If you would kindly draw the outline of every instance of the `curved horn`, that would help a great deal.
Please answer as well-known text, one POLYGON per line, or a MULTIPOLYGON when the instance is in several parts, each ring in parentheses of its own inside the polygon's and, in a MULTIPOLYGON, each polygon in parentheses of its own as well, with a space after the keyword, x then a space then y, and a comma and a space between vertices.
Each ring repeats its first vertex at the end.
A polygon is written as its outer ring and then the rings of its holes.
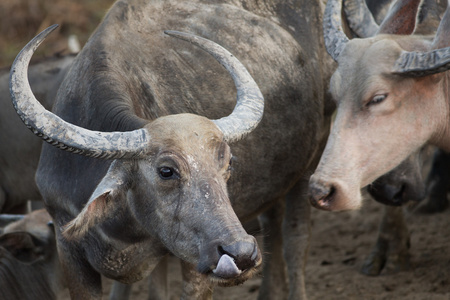
POLYGON ((245 135, 251 132, 258 124, 262 118, 264 107, 264 99, 261 92, 256 83, 241 62, 223 47, 209 40, 191 34, 174 31, 165 31, 166 34, 188 41, 198 46, 210 54, 220 63, 224 66, 233 78, 237 91, 237 102, 233 111, 229 116, 213 121, 222 132, 226 141, 231 143, 240 140, 245 135))
POLYGON ((338 1, 334 0, 329 0, 325 10, 323 23, 324 39, 327 51, 332 57, 336 61, 349 39, 347 37, 343 31, 342 24, 341 16, 342 6, 342 0, 338 1))
POLYGON ((408 52, 404 51, 397 60, 395 64, 392 73, 397 74, 414 77, 420 77, 434 74, 444 72, 450 70, 450 47, 446 47, 448 48, 439 49, 427 52, 408 52))
POLYGON ((25 125, 37 135, 47 142, 61 149, 91 157, 95 157, 107 159, 118 158, 130 158, 138 156, 144 152, 148 147, 148 132, 144 129, 140 129, 128 132, 101 132, 88 130, 78 126, 68 123, 46 109, 37 101, 32 92, 27 77, 28 66, 33 53, 44 40, 58 25, 53 25, 42 32, 30 41, 17 56, 12 66, 10 74, 10 91, 14 107, 25 125))
POLYGON ((0 227, 4 227, 9 224, 23 219, 25 216, 25 215, 7 214, 1 214, 0 217, 0 227))
POLYGON ((349 26, 360 38, 366 38, 375 36, 375 35, 379 29, 379 26, 376 22, 365 1, 361 0, 345 0, 344 3, 344 9, 349 26))

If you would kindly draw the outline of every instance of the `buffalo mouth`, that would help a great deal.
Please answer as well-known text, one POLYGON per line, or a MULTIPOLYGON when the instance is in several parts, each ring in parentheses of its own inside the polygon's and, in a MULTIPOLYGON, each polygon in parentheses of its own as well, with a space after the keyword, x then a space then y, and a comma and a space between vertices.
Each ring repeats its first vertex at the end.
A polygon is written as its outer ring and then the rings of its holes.
POLYGON ((255 239, 249 236, 248 241, 239 241, 227 246, 218 246, 209 248, 208 254, 201 256, 203 258, 198 262, 197 269, 198 272, 207 276, 211 281, 220 286, 232 286, 241 284, 252 277, 256 273, 258 272, 262 263, 262 256, 255 239))
POLYGON ((254 265, 242 270, 236 265, 235 259, 226 254, 221 256, 215 268, 211 269, 206 273, 211 281, 223 287, 228 287, 238 285, 243 283, 254 276, 254 274, 258 273, 261 269, 262 261, 260 254, 254 264, 254 265))
POLYGON ((201 274, 205 275, 213 282, 221 286, 231 286, 241 284, 253 276, 259 269, 262 263, 262 256, 257 243, 256 238, 245 233, 237 238, 219 239, 212 240, 208 243, 204 245, 200 251, 200 258, 197 262, 197 271, 201 274))

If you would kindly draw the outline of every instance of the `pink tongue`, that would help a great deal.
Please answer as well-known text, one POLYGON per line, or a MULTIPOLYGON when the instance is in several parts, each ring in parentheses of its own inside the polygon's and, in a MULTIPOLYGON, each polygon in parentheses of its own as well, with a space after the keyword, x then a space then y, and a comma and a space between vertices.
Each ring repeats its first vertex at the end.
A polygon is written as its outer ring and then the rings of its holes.
POLYGON ((213 273, 220 277, 224 278, 228 278, 235 277, 241 274, 242 271, 238 269, 238 268, 234 262, 233 258, 232 258, 226 254, 222 255, 217 265, 216 269, 213 270, 213 273))

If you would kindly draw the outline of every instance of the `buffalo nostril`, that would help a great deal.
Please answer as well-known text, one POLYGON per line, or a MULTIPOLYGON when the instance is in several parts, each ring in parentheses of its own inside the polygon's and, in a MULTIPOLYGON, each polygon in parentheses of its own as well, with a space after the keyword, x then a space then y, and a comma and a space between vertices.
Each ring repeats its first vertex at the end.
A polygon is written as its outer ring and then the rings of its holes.
POLYGON ((227 254, 227 253, 223 248, 222 246, 218 246, 218 250, 219 256, 221 256, 225 254, 227 254))
POLYGON ((319 208, 326 208, 330 205, 333 200, 334 196, 336 193, 336 189, 334 185, 332 185, 312 183, 309 188, 309 198, 312 205, 319 208))
POLYGON ((405 184, 404 186, 403 184, 401 187, 393 197, 393 203, 395 206, 399 206, 408 201, 408 200, 406 197, 406 192, 405 194, 406 188, 405 184))
POLYGON ((332 185, 329 191, 329 194, 327 196, 324 200, 325 201, 331 201, 336 191, 336 188, 333 186, 332 185))

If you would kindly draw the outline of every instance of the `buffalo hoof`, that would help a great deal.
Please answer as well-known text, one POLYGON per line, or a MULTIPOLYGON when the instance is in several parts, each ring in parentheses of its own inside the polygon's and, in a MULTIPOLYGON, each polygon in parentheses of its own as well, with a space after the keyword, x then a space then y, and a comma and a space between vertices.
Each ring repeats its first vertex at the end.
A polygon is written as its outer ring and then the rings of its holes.
POLYGON ((378 276, 385 268, 388 273, 395 273, 409 270, 411 265, 410 262, 409 243, 409 239, 404 242, 393 241, 378 239, 377 243, 374 247, 369 255, 364 262, 361 268, 361 273, 370 276, 378 276))
POLYGON ((371 252, 364 262, 361 269, 361 273, 368 276, 377 276, 380 274, 384 267, 387 259, 385 253, 375 252, 371 252))
POLYGON ((368 276, 378 276, 386 268, 388 273, 398 273, 398 272, 410 270, 411 266, 409 253, 407 254, 400 254, 387 256, 383 253, 376 253, 372 252, 367 258, 364 262, 361 268, 361 273, 368 276))

